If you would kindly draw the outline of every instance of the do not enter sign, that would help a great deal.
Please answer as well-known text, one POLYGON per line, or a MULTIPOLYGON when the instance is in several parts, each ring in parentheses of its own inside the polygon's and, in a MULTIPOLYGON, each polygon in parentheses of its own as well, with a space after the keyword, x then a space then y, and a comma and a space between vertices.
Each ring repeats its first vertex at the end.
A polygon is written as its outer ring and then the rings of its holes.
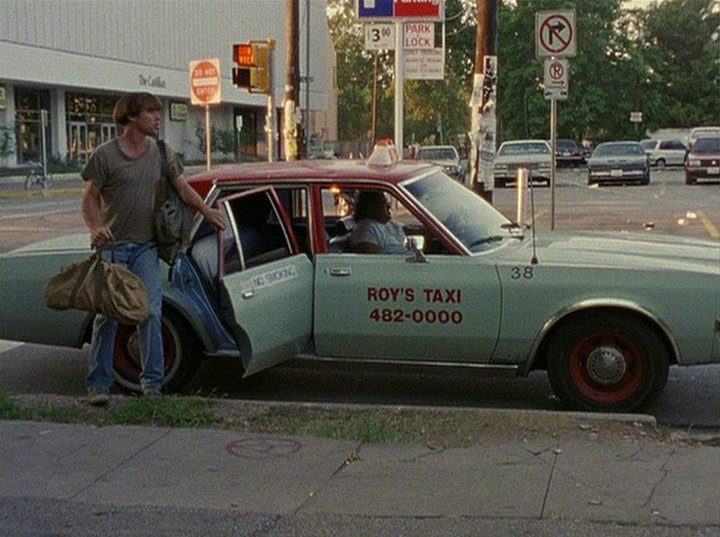
POLYGON ((217 104, 221 102, 221 75, 219 63, 219 59, 207 59, 209 60, 190 61, 190 68, 191 96, 191 104, 196 105, 202 105, 217 104))

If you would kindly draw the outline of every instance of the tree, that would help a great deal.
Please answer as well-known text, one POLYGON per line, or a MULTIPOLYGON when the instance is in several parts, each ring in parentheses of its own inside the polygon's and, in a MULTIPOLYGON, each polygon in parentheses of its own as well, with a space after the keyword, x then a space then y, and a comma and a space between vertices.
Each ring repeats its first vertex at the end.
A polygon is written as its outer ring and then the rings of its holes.
MULTIPOLYGON (((328 0, 329 25, 337 56, 338 112, 338 132, 341 139, 370 139, 372 126, 373 81, 376 76, 378 80, 377 125, 377 138, 392 138, 394 133, 394 55, 393 51, 371 52, 364 50, 363 26, 355 20, 354 4, 352 0, 328 0), (374 66, 377 56, 377 72, 374 66)), ((474 22, 472 8, 475 0, 447 0, 445 4, 446 16, 446 72, 444 81, 406 81, 404 87, 404 121, 407 141, 425 142, 438 139, 438 117, 442 118, 444 138, 454 142, 458 135, 466 132, 469 126, 468 105, 472 79, 474 51, 474 22)))
MULTIPOLYGON (((577 55, 570 59, 569 98, 558 103, 558 137, 600 141, 610 139, 638 139, 646 130, 720 123, 720 3, 716 0, 667 0, 652 3, 643 9, 629 9, 624 0, 498 0, 498 139, 549 138, 550 103, 543 97, 543 62, 535 56, 535 16, 538 11, 575 9, 577 55), (642 126, 630 122, 630 111, 642 111, 645 122, 642 126)), ((469 101, 473 84, 477 0, 446 0, 446 65, 444 81, 406 81, 404 91, 406 140, 424 143, 438 140, 438 117, 442 118, 444 140, 454 142, 459 134, 467 132, 470 120, 469 101)), ((330 26, 338 58, 339 131, 341 139, 370 139, 372 116, 374 54, 364 50, 362 26, 355 20, 354 0, 329 0, 330 26)), ((394 64, 392 51, 378 53, 378 137, 393 137, 394 64)))
POLYGON ((648 63, 657 77, 658 89, 662 96, 662 102, 647 119, 652 128, 670 127, 689 127, 706 124, 718 124, 720 116, 720 41, 717 36, 720 31, 720 7, 716 0, 667 0, 661 4, 655 4, 648 10, 646 18, 645 37, 648 63))

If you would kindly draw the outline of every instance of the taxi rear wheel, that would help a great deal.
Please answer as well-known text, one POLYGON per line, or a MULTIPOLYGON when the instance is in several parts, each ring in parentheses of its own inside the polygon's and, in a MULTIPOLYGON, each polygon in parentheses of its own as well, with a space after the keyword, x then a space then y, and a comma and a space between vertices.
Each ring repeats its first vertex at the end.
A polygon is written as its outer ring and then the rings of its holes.
MULTIPOLYGON (((162 320, 162 331, 165 372, 164 390, 171 392, 179 391, 193 379, 200 365, 201 357, 201 348, 198 340, 189 324, 178 314, 171 310, 164 310, 162 320)), ((135 326, 119 325, 115 341, 114 374, 115 380, 122 386, 131 391, 141 391, 140 379, 141 367, 140 356, 135 326)))
POLYGON ((669 357, 667 349, 653 329, 643 320, 621 312, 599 312, 583 315, 564 324, 553 337, 548 348, 548 376, 555 393, 567 404, 575 408, 602 411, 632 411, 651 404, 661 393, 667 381, 669 366, 669 357))

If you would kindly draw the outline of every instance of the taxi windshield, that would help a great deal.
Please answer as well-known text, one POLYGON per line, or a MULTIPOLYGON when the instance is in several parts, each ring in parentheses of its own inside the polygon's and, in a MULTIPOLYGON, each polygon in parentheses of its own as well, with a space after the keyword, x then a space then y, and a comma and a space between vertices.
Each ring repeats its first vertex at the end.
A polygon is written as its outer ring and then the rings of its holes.
POLYGON ((510 236, 508 229, 512 227, 509 220, 474 192, 462 184, 453 180, 441 172, 434 172, 419 178, 407 181, 401 185, 420 202, 424 207, 471 251, 479 251, 487 248, 488 244, 510 236))

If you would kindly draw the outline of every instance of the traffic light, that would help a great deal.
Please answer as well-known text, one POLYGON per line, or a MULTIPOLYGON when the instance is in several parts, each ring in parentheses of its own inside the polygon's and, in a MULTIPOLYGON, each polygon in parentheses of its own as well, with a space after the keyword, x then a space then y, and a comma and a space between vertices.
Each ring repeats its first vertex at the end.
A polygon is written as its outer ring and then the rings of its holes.
POLYGON ((237 87, 246 88, 251 92, 262 93, 269 93, 270 89, 270 53, 274 48, 274 40, 256 41, 245 44, 237 44, 233 45, 233 59, 237 65, 233 70, 233 82, 237 87))

